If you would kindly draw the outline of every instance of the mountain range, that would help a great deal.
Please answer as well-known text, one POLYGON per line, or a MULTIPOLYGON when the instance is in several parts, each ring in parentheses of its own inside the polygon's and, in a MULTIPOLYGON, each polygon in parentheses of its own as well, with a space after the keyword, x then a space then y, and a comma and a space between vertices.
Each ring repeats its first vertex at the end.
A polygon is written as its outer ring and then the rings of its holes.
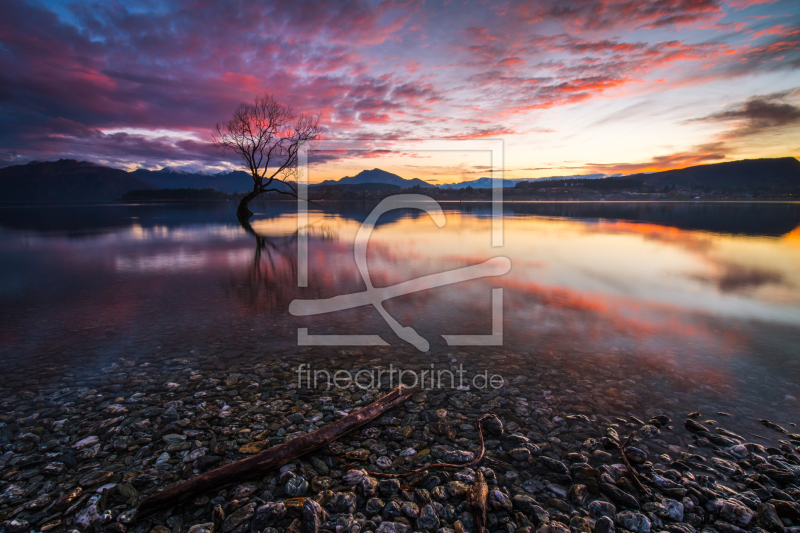
POLYGON ((427 188, 433 188, 435 186, 417 178, 410 179, 406 179, 392 173, 377 168, 370 170, 365 170, 360 172, 355 176, 347 176, 337 180, 326 180, 317 184, 321 186, 352 185, 359 185, 369 183, 380 183, 396 185, 402 188, 410 188, 416 186, 427 188))
POLYGON ((158 187, 129 172, 104 166, 89 162, 70 159, 63 159, 53 162, 43 162, 33 161, 27 164, 8 167, 0 169, 0 201, 68 202, 100 202, 113 200, 132 190, 157 189, 158 187))
POLYGON ((178 189, 185 188, 203 189, 208 188, 229 193, 234 193, 250 191, 253 187, 253 182, 249 173, 237 170, 231 171, 225 171, 213 174, 201 172, 190 172, 167 166, 159 170, 138 169, 132 172, 136 176, 160 188, 178 189))
MULTIPOLYGON (((109 201, 120 198, 128 191, 150 189, 213 189, 229 193, 245 192, 252 189, 252 180, 248 172, 232 171, 210 174, 199 172, 188 172, 169 167, 156 171, 141 169, 129 172, 83 161, 62 159, 54 162, 32 162, 0 169, 0 201, 77 202, 109 201)), ((698 166, 652 173, 644 173, 624 176, 639 179, 650 186, 707 187, 714 189, 729 188, 744 190, 800 186, 800 161, 792 157, 746 160, 698 166)), ((414 187, 433 188, 437 186, 416 178, 410 179, 376 168, 336 180, 327 180, 313 186, 333 186, 348 190, 396 190, 414 187)), ((474 188, 488 188, 492 186, 492 179, 485 177, 465 182, 438 185, 439 188, 462 189, 470 186, 474 188)), ((571 179, 603 179, 601 173, 578 176, 559 176, 534 180, 504 180, 504 187, 512 187, 521 181, 541 181, 571 179)), ((288 189, 284 184, 275 185, 288 189)))

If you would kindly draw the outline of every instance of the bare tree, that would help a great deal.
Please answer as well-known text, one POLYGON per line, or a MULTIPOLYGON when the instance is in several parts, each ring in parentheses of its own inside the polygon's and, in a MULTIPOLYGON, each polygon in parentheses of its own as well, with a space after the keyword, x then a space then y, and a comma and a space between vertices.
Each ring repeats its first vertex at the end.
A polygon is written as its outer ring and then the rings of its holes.
POLYGON ((277 101, 271 94, 256 97, 253 103, 241 103, 230 120, 216 125, 213 137, 214 145, 224 151, 231 150, 240 155, 254 182, 253 190, 243 197, 238 207, 237 216, 244 225, 252 215, 248 206, 253 199, 262 193, 272 191, 297 197, 296 181, 289 179, 296 175, 298 150, 303 144, 317 139, 321 133, 318 116, 296 115, 290 107, 277 101))

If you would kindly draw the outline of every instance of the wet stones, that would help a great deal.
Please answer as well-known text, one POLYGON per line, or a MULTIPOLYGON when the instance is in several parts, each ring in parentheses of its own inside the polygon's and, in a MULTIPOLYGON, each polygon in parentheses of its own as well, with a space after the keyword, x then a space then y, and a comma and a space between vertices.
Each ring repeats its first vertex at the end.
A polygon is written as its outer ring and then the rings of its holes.
POLYGON ((482 426, 487 433, 494 436, 499 436, 503 434, 504 430, 502 421, 496 416, 491 415, 482 420, 482 426))
POLYGON ((222 533, 229 533, 237 530, 241 526, 250 521, 250 519, 255 515, 256 503, 253 502, 246 505, 233 512, 233 513, 224 520, 221 529, 222 533))
POLYGON ((312 499, 307 499, 303 502, 302 511, 303 522, 302 527, 303 533, 319 533, 322 523, 327 520, 327 514, 320 504, 312 499))
POLYGON ((376 533, 411 533, 411 528, 409 525, 398 522, 386 521, 382 522, 376 531, 376 533))
POLYGON ((285 489, 286 494, 292 497, 297 497, 305 495, 308 490, 308 483, 302 476, 297 476, 290 479, 286 482, 285 489))
POLYGON ((635 509, 639 509, 639 502, 637 498, 614 485, 604 482, 598 485, 601 493, 602 493, 618 504, 624 507, 635 509))
POLYGON ((397 479, 392 478, 388 479, 384 479, 379 481, 379 492, 385 497, 391 497, 397 495, 400 489, 400 481, 397 479))
POLYGON ((440 521, 436 511, 431 504, 423 506, 420 510, 416 523, 418 528, 425 531, 436 531, 440 525, 440 521))
POLYGON ((487 500, 489 505, 493 509, 510 511, 514 505, 512 502, 511 498, 500 489, 494 489, 489 491, 487 500))
POLYGON ((738 527, 744 527, 748 525, 755 515, 755 512, 739 501, 730 499, 719 501, 714 503, 719 510, 719 518, 738 527))
POLYGON ((651 527, 651 522, 645 515, 637 512, 624 511, 616 515, 616 523, 620 525, 621 527, 634 533, 650 533, 651 527))
POLYGON ((284 502, 269 502, 257 508, 251 523, 251 531, 262 531, 263 529, 274 525, 286 515, 286 508, 284 502))
POLYGON ((596 500, 589 503, 588 508, 589 514, 594 518, 599 519, 603 517, 615 518, 616 514, 616 509, 614 505, 609 502, 601 500, 596 500))
POLYGON ((601 516, 595 523, 595 528, 594 533, 614 533, 615 529, 613 519, 607 516, 601 516))
POLYGON ((531 451, 526 448, 516 448, 509 451, 508 453, 514 460, 519 461, 527 461, 531 456, 531 451))
POLYGON ((758 504, 756 518, 757 525, 770 532, 777 533, 784 533, 785 528, 774 506, 771 503, 767 502, 758 504))
POLYGON ((707 428, 698 422, 691 418, 687 418, 684 423, 685 428, 689 431, 694 433, 703 432, 708 433, 708 428, 707 428))

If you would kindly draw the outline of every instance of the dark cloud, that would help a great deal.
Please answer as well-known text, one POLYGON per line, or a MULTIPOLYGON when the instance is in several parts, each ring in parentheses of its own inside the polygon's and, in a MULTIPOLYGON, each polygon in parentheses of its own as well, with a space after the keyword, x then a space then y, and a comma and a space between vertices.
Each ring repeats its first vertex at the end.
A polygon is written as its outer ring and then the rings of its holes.
POLYGON ((756 96, 739 105, 726 110, 697 119, 692 119, 691 122, 709 122, 732 123, 734 127, 723 135, 727 137, 739 137, 755 135, 771 129, 800 124, 800 107, 787 102, 790 97, 797 96, 800 90, 794 90, 756 96))
POLYGON ((697 146, 684 151, 653 157, 646 161, 632 163, 628 162, 620 163, 588 163, 582 167, 587 171, 607 173, 624 173, 624 174, 665 170, 715 162, 720 162, 726 159, 726 145, 722 142, 715 142, 697 146))
MULTIPOLYGON (((302 113, 320 113, 329 138, 343 137, 385 139, 444 136, 459 139, 533 132, 533 125, 510 124, 513 114, 579 103, 643 83, 655 72, 669 69, 711 77, 733 77, 767 70, 800 68, 800 32, 784 18, 782 24, 762 22, 746 44, 714 41, 719 29, 708 29, 701 40, 689 41, 688 32, 667 41, 662 30, 715 23, 724 14, 716 0, 542 0, 491 5, 426 5, 417 0, 349 1, 304 0, 237 3, 206 0, 168 0, 143 6, 117 2, 73 2, 50 9, 38 2, 0 0, 0 164, 63 157, 116 162, 121 165, 155 162, 214 164, 226 161, 208 145, 210 129, 257 93, 270 92, 302 113)), ((729 111, 751 113, 751 117, 707 118, 742 122, 752 128, 776 123, 775 113, 796 112, 788 102, 766 101, 758 108, 729 111)))
POLYGON ((564 21, 569 26, 587 30, 610 29, 635 25, 651 28, 683 26, 712 18, 722 13, 721 4, 716 0, 555 0, 548 2, 524 2, 516 7, 515 11, 529 20, 537 20, 552 18, 564 21))

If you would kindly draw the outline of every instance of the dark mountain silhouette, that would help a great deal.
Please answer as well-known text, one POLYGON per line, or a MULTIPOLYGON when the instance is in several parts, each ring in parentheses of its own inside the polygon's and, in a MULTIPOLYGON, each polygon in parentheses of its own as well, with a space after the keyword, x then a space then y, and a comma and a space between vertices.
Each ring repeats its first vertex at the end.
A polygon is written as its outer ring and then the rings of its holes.
POLYGON ((401 189, 401 186, 384 183, 376 183, 372 182, 364 183, 347 183, 343 184, 338 182, 333 182, 326 185, 320 184, 313 184, 309 186, 310 189, 315 190, 326 188, 348 191, 397 191, 401 189))
POLYGON ((377 168, 370 170, 365 170, 360 172, 355 176, 350 176, 342 178, 338 180, 325 180, 318 185, 342 185, 355 184, 378 183, 396 185, 402 188, 410 188, 417 185, 424 188, 431 188, 435 186, 417 178, 409 179, 405 179, 395 174, 377 168))
MULTIPOLYGON (((503 187, 508 188, 514 187, 517 183, 529 181, 534 182, 553 181, 565 179, 579 179, 583 180, 590 179, 600 179, 605 176, 602 174, 590 174, 586 175, 558 176, 532 179, 504 179, 503 187)), ((486 177, 482 177, 473 180, 455 183, 437 185, 441 188, 452 189, 463 189, 469 187, 476 189, 484 189, 493 187, 492 178, 486 177)))
POLYGON ((87 202, 110 201, 120 197, 130 190, 143 189, 157 189, 158 187, 128 172, 88 162, 69 159, 63 159, 53 162, 31 162, 25 165, 18 165, 0 169, 0 201, 65 202, 87 202))
POLYGON ((649 185, 661 187, 668 185, 691 188, 701 186, 709 187, 713 189, 736 188, 746 191, 772 187, 800 187, 800 161, 793 157, 779 158, 753 159, 697 166, 647 174, 626 175, 625 178, 637 178, 649 185))
POLYGON ((201 172, 195 173, 179 170, 172 167, 165 167, 159 170, 136 169, 133 174, 161 188, 180 189, 188 188, 201 189, 207 188, 230 193, 244 192, 253 190, 253 181, 249 173, 242 171, 234 171, 209 174, 201 172))

